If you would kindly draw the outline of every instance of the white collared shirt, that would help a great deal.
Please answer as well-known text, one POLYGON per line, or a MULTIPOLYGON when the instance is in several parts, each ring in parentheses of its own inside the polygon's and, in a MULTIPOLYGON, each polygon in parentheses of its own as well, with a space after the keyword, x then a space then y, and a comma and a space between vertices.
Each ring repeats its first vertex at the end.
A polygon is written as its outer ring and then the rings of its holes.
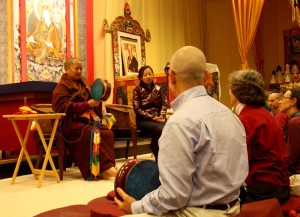
POLYGON ((187 206, 192 207, 215 203, 219 203, 223 204, 232 201, 238 197, 242 185, 245 180, 248 173, 248 160, 245 131, 242 124, 234 113, 221 103, 209 96, 203 86, 198 86, 190 89, 181 94, 172 102, 172 106, 175 112, 166 123, 159 141, 159 149, 158 162, 161 186, 157 189, 149 193, 140 200, 132 203, 131 207, 134 214, 141 213, 152 213, 156 215, 161 215, 171 210, 176 210, 187 206))

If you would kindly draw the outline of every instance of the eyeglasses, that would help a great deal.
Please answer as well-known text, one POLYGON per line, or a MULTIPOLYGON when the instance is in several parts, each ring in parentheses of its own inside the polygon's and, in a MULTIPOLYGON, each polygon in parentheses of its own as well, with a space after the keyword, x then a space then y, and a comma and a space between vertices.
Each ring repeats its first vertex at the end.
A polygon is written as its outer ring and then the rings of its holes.
POLYGON ((284 96, 280 99, 281 101, 285 99, 291 99, 289 100, 293 99, 290 97, 284 96))
POLYGON ((165 73, 168 74, 170 67, 170 63, 168 62, 165 67, 164 70, 165 73))
POLYGON ((287 98, 287 99, 291 99, 291 97, 289 97, 283 96, 282 99, 287 98))

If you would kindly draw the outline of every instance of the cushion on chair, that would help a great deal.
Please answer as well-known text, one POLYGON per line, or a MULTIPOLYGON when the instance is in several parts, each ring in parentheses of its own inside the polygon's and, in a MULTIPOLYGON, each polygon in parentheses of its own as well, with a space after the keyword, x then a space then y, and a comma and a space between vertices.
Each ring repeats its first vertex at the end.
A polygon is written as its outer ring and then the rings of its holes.
POLYGON ((273 198, 272 199, 264 200, 250 203, 244 204, 242 206, 240 214, 239 213, 238 217, 283 217, 283 215, 281 211, 280 205, 277 199, 273 198))
POLYGON ((291 210, 295 210, 296 212, 300 212, 300 197, 296 196, 293 196, 291 195, 290 199, 285 203, 281 205, 281 208, 283 215, 288 215, 291 210))

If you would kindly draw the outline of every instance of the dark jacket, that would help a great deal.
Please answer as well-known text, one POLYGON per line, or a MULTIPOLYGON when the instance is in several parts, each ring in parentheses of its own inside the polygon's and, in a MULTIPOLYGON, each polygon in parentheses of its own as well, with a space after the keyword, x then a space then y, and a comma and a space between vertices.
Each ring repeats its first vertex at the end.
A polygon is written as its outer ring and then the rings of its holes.
POLYGON ((168 105, 167 97, 163 92, 161 86, 152 82, 151 87, 149 88, 141 81, 139 85, 133 89, 133 108, 136 114, 138 120, 139 119, 151 120, 154 118, 152 117, 161 116, 165 118, 166 118, 166 114, 168 105))

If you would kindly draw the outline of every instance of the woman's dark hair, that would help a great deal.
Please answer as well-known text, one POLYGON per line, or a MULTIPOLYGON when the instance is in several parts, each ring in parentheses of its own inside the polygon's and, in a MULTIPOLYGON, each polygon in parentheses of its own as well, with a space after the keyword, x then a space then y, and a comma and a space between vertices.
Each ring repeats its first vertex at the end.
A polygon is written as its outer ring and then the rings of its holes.
POLYGON ((264 89, 264 81, 261 75, 256 71, 252 69, 248 69, 246 70, 241 70, 234 72, 229 75, 229 81, 231 85, 231 90, 235 97, 242 103, 251 106, 263 106, 266 104, 267 96, 266 92, 264 89))
POLYGON ((298 111, 300 108, 300 88, 292 88, 290 89, 291 95, 291 99, 296 98, 297 100, 297 106, 296 104, 298 111))
POLYGON ((150 66, 146 65, 144 66, 142 66, 139 70, 138 75, 138 79, 141 80, 142 80, 143 75, 145 70, 149 68, 152 72, 153 74, 153 70, 150 66))

